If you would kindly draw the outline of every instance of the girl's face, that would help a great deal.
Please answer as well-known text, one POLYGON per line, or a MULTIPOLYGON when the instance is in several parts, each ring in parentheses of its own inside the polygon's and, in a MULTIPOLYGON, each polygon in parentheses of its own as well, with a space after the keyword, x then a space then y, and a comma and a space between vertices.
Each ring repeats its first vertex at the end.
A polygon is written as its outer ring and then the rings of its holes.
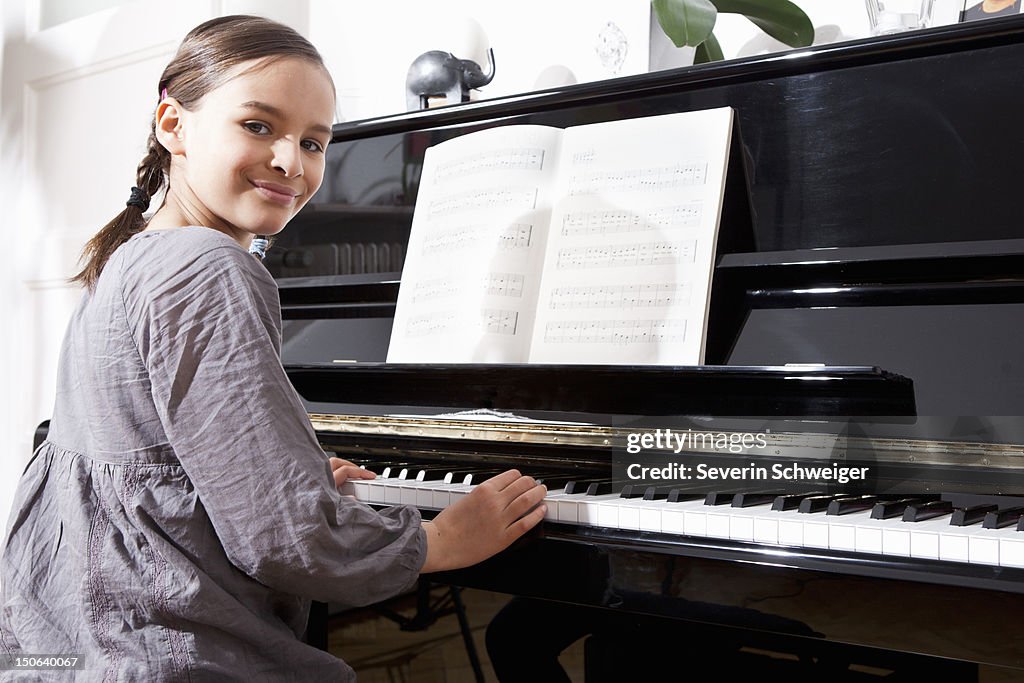
POLYGON ((177 131, 180 152, 173 157, 170 191, 187 223, 196 222, 225 232, 246 246, 254 235, 277 234, 319 188, 324 174, 325 150, 330 139, 334 107, 333 85, 321 67, 300 58, 277 59, 253 70, 251 62, 234 67, 239 74, 205 95, 193 111, 181 110, 177 131))

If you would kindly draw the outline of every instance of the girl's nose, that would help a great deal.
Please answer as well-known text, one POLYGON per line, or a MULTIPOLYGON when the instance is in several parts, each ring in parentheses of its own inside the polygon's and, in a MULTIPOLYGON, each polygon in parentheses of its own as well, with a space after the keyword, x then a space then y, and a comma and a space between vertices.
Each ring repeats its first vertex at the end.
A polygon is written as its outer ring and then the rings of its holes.
POLYGON ((280 171, 288 178, 292 178, 300 176, 303 172, 302 163, 301 150, 298 144, 293 144, 286 140, 278 140, 273 147, 273 157, 272 164, 274 168, 280 171))

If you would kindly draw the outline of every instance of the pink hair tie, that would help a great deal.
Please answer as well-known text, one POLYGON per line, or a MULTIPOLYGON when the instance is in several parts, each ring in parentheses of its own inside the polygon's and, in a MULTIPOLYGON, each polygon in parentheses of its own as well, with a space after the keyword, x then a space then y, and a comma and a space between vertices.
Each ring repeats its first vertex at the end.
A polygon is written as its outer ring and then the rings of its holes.
POLYGON ((162 89, 161 96, 161 100, 167 98, 167 89, 166 87, 162 89))

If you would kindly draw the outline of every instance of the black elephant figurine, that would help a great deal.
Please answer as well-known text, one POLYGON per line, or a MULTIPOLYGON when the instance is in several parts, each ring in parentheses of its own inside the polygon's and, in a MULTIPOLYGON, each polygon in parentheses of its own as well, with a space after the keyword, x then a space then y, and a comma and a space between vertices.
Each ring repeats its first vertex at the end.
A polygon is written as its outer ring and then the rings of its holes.
POLYGON ((488 49, 489 68, 485 74, 480 65, 471 60, 457 58, 450 53, 439 51, 429 51, 416 58, 412 63, 408 71, 406 85, 407 109, 411 111, 428 108, 428 99, 432 97, 446 96, 448 104, 470 101, 469 91, 490 83, 495 73, 493 49, 488 49))

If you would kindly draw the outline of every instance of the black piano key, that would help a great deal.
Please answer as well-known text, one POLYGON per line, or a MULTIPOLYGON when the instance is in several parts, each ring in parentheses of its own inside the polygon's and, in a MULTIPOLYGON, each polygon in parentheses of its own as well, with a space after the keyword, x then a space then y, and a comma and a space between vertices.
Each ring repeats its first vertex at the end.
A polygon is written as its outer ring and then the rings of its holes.
POLYGON ((568 482, 565 486, 565 494, 586 494, 589 486, 594 483, 607 482, 610 486, 610 481, 604 479, 582 478, 578 478, 568 482))
POLYGON ((824 492, 816 491, 807 493, 782 495, 775 498, 772 504, 772 511, 788 511, 798 509, 801 502, 808 497, 823 495, 824 492))
POLYGON ((997 511, 999 507, 995 504, 983 504, 954 509, 952 515, 950 522, 950 526, 967 526, 982 523, 987 513, 997 511))
POLYGON ((593 482, 587 487, 586 494, 588 496, 604 495, 612 492, 612 481, 596 481, 598 482, 593 482))
POLYGON ((1018 531, 1024 531, 1024 516, 1022 516, 1018 521, 1018 523, 1016 529, 1018 531))
POLYGON ((835 516, 844 515, 871 509, 877 501, 877 496, 871 495, 865 495, 840 498, 832 500, 828 505, 825 513, 830 516, 835 516))
POLYGON ((735 508, 744 508, 772 504, 776 498, 784 494, 780 492, 743 492, 735 494, 730 505, 735 508))
POLYGON ((848 494, 825 494, 821 495, 809 496, 800 501, 797 512, 806 514, 823 512, 827 510, 830 503, 837 498, 849 497, 848 494))
POLYGON ((667 499, 667 503, 681 503, 706 498, 703 494, 696 493, 683 489, 674 488, 670 490, 667 499))
POLYGON ((704 504, 710 506, 731 505, 733 499, 736 494, 735 491, 728 492, 722 491, 714 491, 705 494, 704 504))
POLYGON ((643 496, 643 500, 667 500, 670 493, 670 489, 659 487, 655 487, 651 486, 646 489, 643 496))
POLYGON ((993 511, 986 513, 982 524, 983 528, 990 529, 997 529, 1019 524, 1020 521, 1024 515, 1024 507, 1012 507, 1007 509, 993 511))
POLYGON ((570 482, 579 478, 571 475, 545 474, 535 474, 534 478, 537 484, 546 486, 549 491, 554 491, 563 489, 570 482))
POLYGON ((872 507, 871 519, 889 519, 902 516, 909 505, 920 505, 929 501, 921 498, 903 498, 899 499, 879 501, 872 507))
POLYGON ((949 514, 952 512, 953 507, 951 502, 938 500, 919 504, 908 505, 903 514, 902 520, 906 522, 919 522, 949 514))
POLYGON ((642 498, 649 487, 635 484, 625 484, 620 493, 620 497, 628 499, 642 498))

